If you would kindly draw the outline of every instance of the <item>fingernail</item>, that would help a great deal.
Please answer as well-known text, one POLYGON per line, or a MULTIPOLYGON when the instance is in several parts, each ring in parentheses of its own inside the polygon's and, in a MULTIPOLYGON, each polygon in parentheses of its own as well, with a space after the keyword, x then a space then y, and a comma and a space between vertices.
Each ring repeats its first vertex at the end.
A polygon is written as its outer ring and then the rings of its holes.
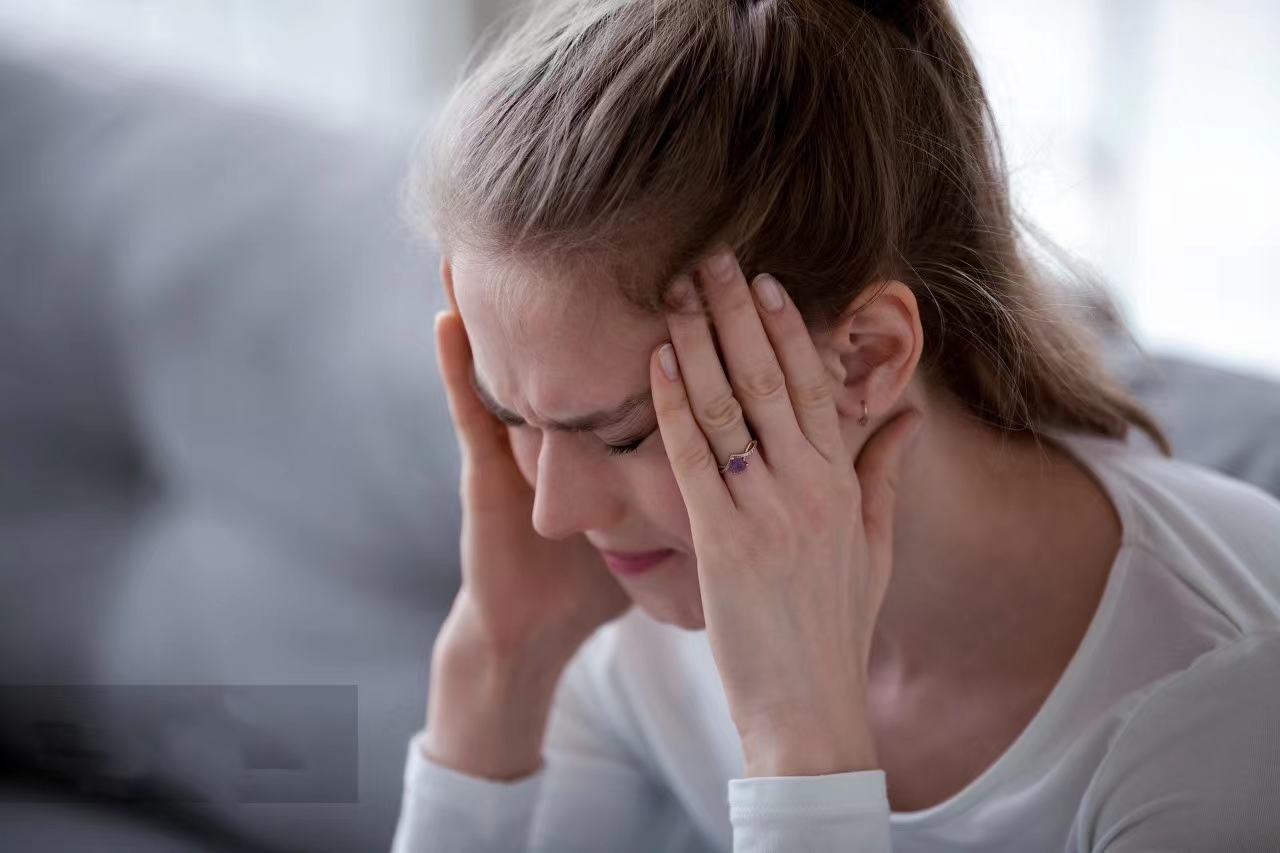
POLYGON ((670 343, 665 343, 660 347, 658 355, 661 368, 668 379, 674 381, 679 377, 679 370, 675 353, 673 347, 670 343))
POLYGON ((778 311, 783 305, 783 296, 780 286, 776 280, 767 274, 762 274, 755 279, 754 286, 758 300, 765 309, 771 311, 778 311))

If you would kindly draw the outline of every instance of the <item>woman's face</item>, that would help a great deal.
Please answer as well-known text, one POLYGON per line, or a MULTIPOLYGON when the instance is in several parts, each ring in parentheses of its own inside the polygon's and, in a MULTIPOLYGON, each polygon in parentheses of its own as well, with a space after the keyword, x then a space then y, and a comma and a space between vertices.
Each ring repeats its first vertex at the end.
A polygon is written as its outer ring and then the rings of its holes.
POLYGON ((617 284, 601 274, 517 265, 497 266, 454 257, 451 268, 455 298, 472 344, 477 390, 494 413, 507 423, 517 465, 535 492, 532 522, 538 534, 555 540, 580 533, 603 554, 605 563, 634 602, 654 619, 692 629, 705 628, 688 516, 666 454, 649 398, 648 362, 653 348, 668 338, 665 320, 643 314, 617 297, 617 284))

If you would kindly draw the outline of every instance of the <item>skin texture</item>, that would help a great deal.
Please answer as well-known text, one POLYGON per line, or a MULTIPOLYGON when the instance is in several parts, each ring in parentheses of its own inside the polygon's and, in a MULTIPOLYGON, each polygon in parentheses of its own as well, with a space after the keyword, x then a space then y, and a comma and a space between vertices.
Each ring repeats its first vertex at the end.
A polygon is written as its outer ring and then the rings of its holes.
POLYGON ((914 295, 899 282, 868 289, 830 332, 814 339, 787 302, 777 314, 758 308, 734 262, 718 266, 713 253, 697 270, 712 317, 647 318, 624 305, 600 274, 459 256, 445 262, 445 281, 457 311, 436 324, 443 366, 464 450, 464 498, 472 532, 464 531, 464 588, 437 645, 428 731, 432 757, 484 775, 509 778, 536 765, 540 717, 487 720, 489 727, 520 732, 508 754, 477 765, 474 751, 491 748, 463 706, 496 702, 527 681, 526 695, 543 696, 578 642, 631 602, 662 622, 707 630, 752 775, 803 775, 880 766, 887 770, 894 809, 923 808, 956 791, 997 757, 1035 712, 1074 651, 1094 611, 1119 541, 1119 523, 1106 496, 1076 462, 1051 445, 998 434, 975 422, 919 373, 922 333, 914 295), (648 388, 656 401, 607 431, 569 432, 550 425, 614 407, 648 388), (677 554, 643 576, 612 578, 593 549, 636 551, 670 548, 677 554), (728 388, 747 412, 764 448, 745 473, 722 480, 714 468, 749 438, 728 388), (472 367, 488 398, 524 422, 508 428, 488 414, 469 384, 472 367), (477 655, 493 673, 488 694, 454 672, 474 671, 477 655), (673 340, 681 379, 665 379, 657 347, 673 340), (721 368, 709 343, 708 322, 714 322, 728 369, 721 368), (648 435, 633 454, 610 457, 608 447, 648 435), (795 667, 795 660, 834 661, 823 668, 795 667), (814 717, 813 708, 842 709, 832 719, 814 717), (512 533, 522 511, 530 530, 512 533))

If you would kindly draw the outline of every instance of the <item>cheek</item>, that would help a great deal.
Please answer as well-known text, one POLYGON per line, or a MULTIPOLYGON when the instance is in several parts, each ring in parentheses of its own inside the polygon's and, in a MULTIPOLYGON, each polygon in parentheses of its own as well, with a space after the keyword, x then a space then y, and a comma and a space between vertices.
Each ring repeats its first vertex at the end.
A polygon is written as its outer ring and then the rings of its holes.
POLYGON ((687 545, 691 542, 690 529, 687 511, 675 477, 666 456, 659 451, 658 456, 651 464, 646 464, 633 481, 633 495, 638 504, 644 508, 646 515, 665 531, 676 536, 687 545))

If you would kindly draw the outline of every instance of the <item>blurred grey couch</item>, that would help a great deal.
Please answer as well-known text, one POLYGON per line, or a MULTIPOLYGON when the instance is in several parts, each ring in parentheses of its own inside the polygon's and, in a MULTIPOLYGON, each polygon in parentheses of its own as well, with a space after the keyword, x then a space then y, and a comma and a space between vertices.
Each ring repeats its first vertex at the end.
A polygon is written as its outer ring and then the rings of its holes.
MULTIPOLYGON (((431 319, 440 302, 435 258, 397 222, 397 192, 409 150, 371 138, 345 138, 83 56, 0 41, 0 699, 0 851, 387 850, 397 814, 406 740, 422 724, 430 643, 457 585, 456 451, 433 362, 431 319)), ((1198 365, 1157 359, 1118 345, 1111 358, 1125 380, 1167 424, 1179 454, 1280 492, 1280 386, 1198 365)))
MULTIPOLYGON (((206 829, 237 843, 227 849, 342 851, 388 849, 398 807, 406 738, 422 724, 430 643, 457 586, 457 455, 435 368, 431 319, 441 300, 434 257, 397 220, 397 195, 410 150, 373 139, 341 138, 249 106, 236 106, 85 56, 0 41, 0 693, 0 746, 11 769, 0 789, 0 850, 165 850, 214 848, 206 829), (225 714, 228 697, 191 688, 202 685, 355 685, 356 726, 334 725, 332 750, 358 758, 330 770, 338 779, 307 780, 298 765, 324 768, 314 740, 294 745, 290 760, 258 760, 258 775, 274 779, 276 803, 224 789, 232 769, 217 751, 230 726, 155 736, 170 719, 225 714), (161 685, 166 691, 37 690, 40 685, 161 685), (126 801, 116 810, 89 805, 110 796, 126 801), (288 790, 290 766, 302 790, 288 790)), ((274 701, 299 700, 301 692, 277 691, 274 701)))

